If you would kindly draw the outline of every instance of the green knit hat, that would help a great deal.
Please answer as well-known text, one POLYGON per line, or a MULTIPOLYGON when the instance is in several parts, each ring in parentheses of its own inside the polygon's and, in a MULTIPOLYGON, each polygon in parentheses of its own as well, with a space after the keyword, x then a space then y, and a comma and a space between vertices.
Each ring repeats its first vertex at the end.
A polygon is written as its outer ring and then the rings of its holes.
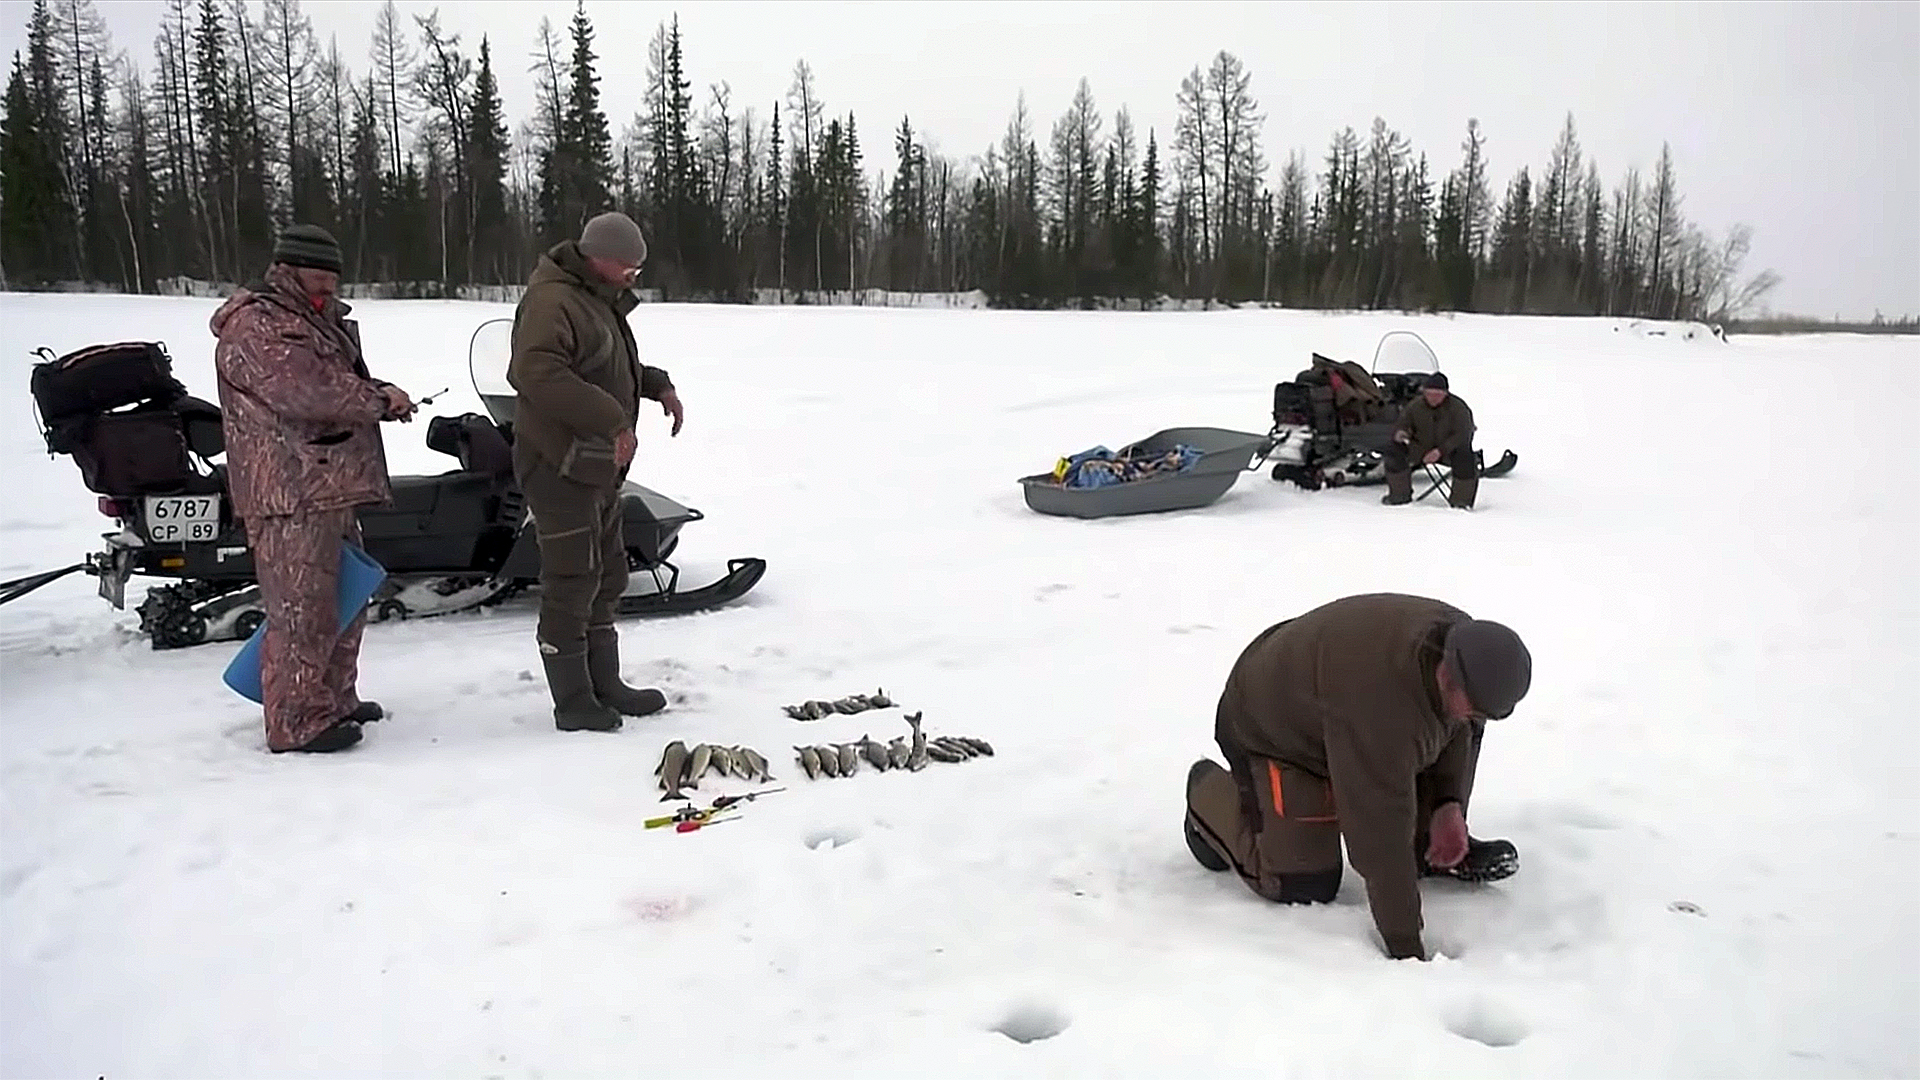
POLYGON ((273 252, 273 261, 293 266, 328 270, 338 274, 344 269, 340 247, 334 237, 322 227, 309 224, 296 224, 285 229, 278 235, 273 252))

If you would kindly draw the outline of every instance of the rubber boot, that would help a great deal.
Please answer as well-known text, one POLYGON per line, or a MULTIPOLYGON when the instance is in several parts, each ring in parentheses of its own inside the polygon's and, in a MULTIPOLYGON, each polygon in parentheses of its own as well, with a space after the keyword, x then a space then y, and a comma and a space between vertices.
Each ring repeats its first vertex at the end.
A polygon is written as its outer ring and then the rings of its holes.
POLYGON ((585 652, 566 655, 548 654, 542 657, 554 707, 555 728, 564 731, 618 731, 623 724, 619 713, 601 702, 594 693, 585 652))
MULTIPOLYGON (((1185 838, 1191 854, 1206 870, 1222 873, 1230 868, 1229 861, 1219 853, 1200 835, 1194 812, 1190 808, 1185 811, 1183 829, 1185 838)), ((1186 784, 1186 792, 1189 801, 1196 782, 1214 765, 1210 760, 1202 759, 1194 763, 1190 768, 1186 784)))
POLYGON ((621 680, 617 632, 611 627, 589 629, 587 660, 593 693, 599 701, 620 713, 637 717, 650 715, 664 709, 667 700, 658 689, 632 687, 621 680))
POLYGON ((1406 505, 1412 501, 1412 485, 1411 472, 1401 472, 1389 471, 1386 475, 1388 491, 1381 501, 1386 505, 1406 505))

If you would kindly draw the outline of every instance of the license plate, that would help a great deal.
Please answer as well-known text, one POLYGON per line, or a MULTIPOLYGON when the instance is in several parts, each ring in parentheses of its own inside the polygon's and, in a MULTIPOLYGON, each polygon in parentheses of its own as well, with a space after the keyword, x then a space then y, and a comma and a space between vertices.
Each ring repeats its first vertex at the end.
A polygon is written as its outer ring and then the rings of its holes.
POLYGON ((208 542, 217 539, 220 526, 221 497, 217 495, 194 495, 190 496, 148 496, 145 500, 145 525, 149 541, 155 543, 175 543, 208 542))

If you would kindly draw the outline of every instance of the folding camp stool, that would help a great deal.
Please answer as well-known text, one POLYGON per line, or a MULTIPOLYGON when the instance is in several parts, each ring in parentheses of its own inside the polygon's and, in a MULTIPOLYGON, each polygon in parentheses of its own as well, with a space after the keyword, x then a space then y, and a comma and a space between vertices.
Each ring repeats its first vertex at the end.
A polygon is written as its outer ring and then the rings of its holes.
POLYGON ((1451 496, 1450 480, 1451 476, 1451 468, 1433 463, 1423 463, 1426 474, 1434 482, 1417 497, 1416 502, 1423 501, 1436 490, 1441 490, 1450 500, 1451 496))

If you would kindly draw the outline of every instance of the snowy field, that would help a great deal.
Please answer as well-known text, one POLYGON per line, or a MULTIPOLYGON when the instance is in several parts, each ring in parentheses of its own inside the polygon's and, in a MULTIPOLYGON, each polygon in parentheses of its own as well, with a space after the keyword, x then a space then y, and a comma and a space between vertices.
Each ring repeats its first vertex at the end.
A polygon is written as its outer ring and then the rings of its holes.
MULTIPOLYGON (((341 756, 267 755, 256 709, 220 683, 233 643, 154 653, 78 574, 1 608, 0 1073, 25 1077, 948 1075, 1920 1076, 1920 815, 1912 792, 1920 742, 1910 689, 1920 631, 1912 392, 1920 351, 1914 338, 1645 336, 1611 320, 1375 317, 1279 312, 1121 314, 645 306, 632 319, 647 358, 673 372, 689 411, 681 437, 645 417, 635 478, 707 513, 682 534, 684 583, 700 585, 746 554, 770 561, 761 586, 724 612, 624 625, 628 675, 668 689, 672 710, 613 735, 554 731, 533 642, 533 605, 369 629, 360 688, 392 713, 341 756), (1343 593, 1426 592, 1519 628, 1537 660, 1533 693, 1486 741, 1470 825, 1520 847, 1521 873, 1491 888, 1425 885, 1431 964, 1384 959, 1355 874, 1329 908, 1281 909, 1193 862, 1179 832, 1187 765, 1212 754, 1212 704, 1236 652, 1268 624, 1343 593), (1252 472, 1205 510, 1124 520, 1056 520, 1027 511, 1016 480, 1076 451, 1193 423, 1266 431, 1273 387, 1321 353, 1366 363, 1385 330, 1422 333, 1479 419, 1488 462, 1511 446, 1520 468, 1482 486, 1478 511, 1379 506, 1380 487, 1307 493, 1252 472), (993 758, 809 782, 791 746, 907 733, 900 709, 798 724, 780 705, 883 688, 938 733, 989 739, 993 758), (641 829, 662 806, 651 772, 669 739, 756 746, 787 788, 706 832, 641 829)), ((191 390, 212 398, 210 299, 1 296, 0 579, 76 562, 106 527, 70 458, 48 459, 30 420, 29 349, 163 339, 191 390)), ((479 411, 465 371, 467 336, 502 305, 368 300, 358 306, 374 369, 417 395, 453 386, 433 412, 479 411)), ((419 422, 384 428, 395 472, 444 471, 419 422)), ((698 798, 750 786, 709 779, 698 798)))

